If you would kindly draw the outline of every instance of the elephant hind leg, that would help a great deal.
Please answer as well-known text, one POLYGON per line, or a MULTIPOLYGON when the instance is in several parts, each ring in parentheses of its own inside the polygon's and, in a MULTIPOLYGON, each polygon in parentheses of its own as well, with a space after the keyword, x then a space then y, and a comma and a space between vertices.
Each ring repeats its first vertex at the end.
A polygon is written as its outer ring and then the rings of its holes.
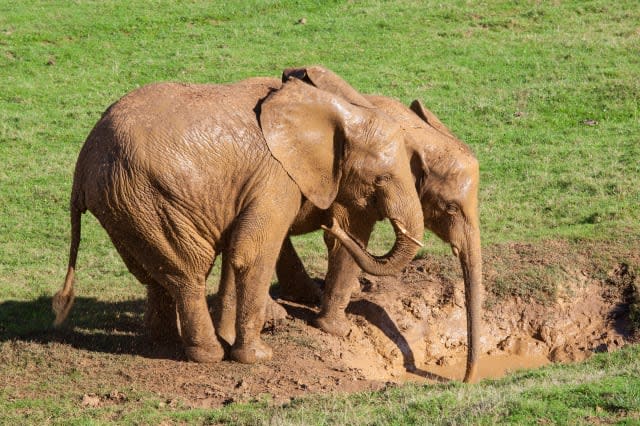
POLYGON ((198 362, 218 362, 224 357, 224 351, 215 334, 207 304, 205 291, 206 277, 215 256, 212 248, 203 244, 198 244, 199 240, 190 235, 188 228, 176 228, 174 234, 167 234, 150 222, 145 233, 135 228, 129 229, 123 227, 118 229, 118 233, 109 234, 129 269, 147 288, 149 298, 144 318, 152 336, 166 341, 180 336, 188 359, 198 362), (129 247, 119 241, 128 241, 145 242, 138 247, 129 247), (171 239, 150 238, 154 235, 169 235, 171 239), (128 237, 121 236, 128 229, 128 237))
POLYGON ((151 338, 155 341, 170 343, 181 340, 177 313, 177 309, 175 301, 168 291, 158 283, 154 283, 147 285, 147 304, 144 317, 145 325, 149 333, 151 338))
POLYGON ((221 361, 224 356, 224 349, 217 338, 209 312, 205 291, 205 279, 204 275, 198 278, 176 277, 167 277, 165 286, 170 288, 175 295, 176 305, 180 326, 180 330, 187 357, 190 361, 208 363, 221 361))
POLYGON ((150 337, 153 341, 164 342, 172 342, 180 340, 180 336, 175 301, 168 291, 151 276, 124 245, 118 242, 114 244, 129 271, 147 288, 147 300, 144 318, 145 326, 150 337))
POLYGON ((260 338, 260 333, 264 325, 269 287, 281 246, 289 227, 298 211, 294 208, 287 208, 282 206, 300 206, 300 197, 298 192, 290 191, 283 191, 282 195, 263 199, 251 207, 241 215, 231 236, 230 251, 224 254, 229 258, 229 265, 233 270, 233 276, 235 283, 236 310, 235 327, 236 335, 231 351, 231 357, 239 362, 250 363, 271 359, 273 350, 260 338), (284 199, 285 194, 293 194, 289 200, 284 199), (262 224, 258 228, 255 224, 262 224))

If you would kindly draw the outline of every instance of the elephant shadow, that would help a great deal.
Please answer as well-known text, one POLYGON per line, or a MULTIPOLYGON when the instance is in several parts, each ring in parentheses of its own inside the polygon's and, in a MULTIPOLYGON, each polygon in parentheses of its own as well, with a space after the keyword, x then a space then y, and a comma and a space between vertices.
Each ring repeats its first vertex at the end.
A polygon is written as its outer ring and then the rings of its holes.
MULTIPOLYGON (((362 317, 369 323, 381 330, 399 349, 403 358, 403 365, 407 372, 431 380, 438 382, 448 382, 449 379, 419 368, 416 365, 414 354, 407 340, 402 334, 395 323, 387 313, 384 308, 377 304, 367 300, 360 299, 351 301, 348 306, 346 312, 353 315, 362 317)), ((317 311, 308 306, 284 301, 283 303, 288 315, 292 317, 310 324, 317 315, 317 311)))
POLYGON ((438 382, 449 382, 448 378, 427 371, 417 367, 414 354, 409 343, 399 330, 396 324, 388 314, 383 307, 373 302, 364 299, 352 300, 347 309, 347 312, 362 317, 380 330, 397 346, 401 353, 403 358, 403 365, 407 372, 431 380, 438 382))
POLYGON ((160 344, 151 341, 144 333, 143 316, 146 301, 142 299, 119 301, 101 301, 95 298, 77 297, 67 322, 58 328, 52 327, 54 316, 51 310, 52 297, 41 297, 37 299, 25 301, 8 301, 0 302, 0 342, 13 341, 33 342, 42 344, 57 343, 68 345, 76 349, 105 353, 138 355, 150 358, 166 358, 178 360, 187 360, 180 342, 164 342, 160 344))

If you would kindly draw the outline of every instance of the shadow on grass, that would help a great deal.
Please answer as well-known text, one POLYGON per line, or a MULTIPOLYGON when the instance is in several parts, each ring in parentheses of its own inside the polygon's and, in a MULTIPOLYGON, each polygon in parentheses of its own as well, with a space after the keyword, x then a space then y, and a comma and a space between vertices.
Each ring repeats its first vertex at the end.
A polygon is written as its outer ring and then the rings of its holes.
POLYGON ((54 316, 51 309, 52 297, 41 297, 30 301, 10 301, 0 302, 0 341, 22 341, 46 344, 51 343, 65 344, 77 349, 106 353, 138 355, 151 358, 185 359, 183 351, 179 342, 158 344, 150 341, 144 333, 143 318, 145 300, 141 299, 113 302, 100 301, 94 298, 79 297, 75 299, 74 305, 65 323, 59 329, 52 326, 54 316))

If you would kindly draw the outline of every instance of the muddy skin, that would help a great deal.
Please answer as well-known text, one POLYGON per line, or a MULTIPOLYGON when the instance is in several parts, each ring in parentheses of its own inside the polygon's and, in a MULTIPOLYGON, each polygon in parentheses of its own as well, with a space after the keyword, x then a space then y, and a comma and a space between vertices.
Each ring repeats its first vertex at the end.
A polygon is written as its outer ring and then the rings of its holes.
MULTIPOLYGON (((408 108, 395 100, 384 97, 359 94, 338 76, 322 67, 316 66, 286 70, 284 78, 292 76, 315 86, 335 93, 357 105, 364 105, 381 111, 399 124, 405 137, 416 189, 420 197, 425 226, 450 245, 461 266, 465 280, 468 327, 468 356, 465 381, 473 381, 477 365, 482 297, 482 272, 478 210, 479 167, 476 159, 470 149, 462 142, 430 111, 417 100, 408 108)), ((324 292, 321 297, 321 311, 314 323, 323 330, 334 335, 344 336, 350 327, 344 312, 348 305, 352 291, 357 285, 357 279, 360 269, 348 251, 335 245, 334 235, 326 237, 329 263, 325 281, 324 292)), ((335 204, 325 212, 308 213, 298 216, 289 235, 297 235, 315 230, 335 218, 340 226, 350 226, 350 236, 361 246, 366 247, 374 222, 380 218, 374 206, 362 210, 354 223, 335 204)), ((302 264, 289 241, 285 241, 277 266, 282 298, 300 302, 314 301, 318 291, 317 286, 302 269, 302 264)))
MULTIPOLYGON (((133 91, 108 108, 85 142, 77 161, 71 197, 72 239, 67 277, 63 288, 54 296, 55 325, 60 325, 68 314, 73 301, 73 279, 80 237, 80 217, 87 209, 100 221, 130 271, 149 289, 145 321, 151 336, 175 339, 179 333, 188 360, 205 363, 220 361, 226 354, 220 338, 230 346, 229 357, 245 364, 269 360, 274 352, 259 336, 264 323, 269 284, 282 243, 300 209, 303 200, 322 210, 335 203, 353 215, 374 195, 385 216, 404 223, 410 235, 423 235, 423 220, 403 136, 397 124, 379 112, 354 105, 341 98, 295 79, 282 84, 272 79, 255 78, 228 85, 154 84, 133 91), (214 329, 206 300, 205 281, 218 254, 223 254, 222 288, 230 289, 221 298, 214 329)), ((398 271, 410 261, 418 249, 399 233, 396 246, 388 255, 377 260, 398 271)), ((352 245, 352 256, 366 256, 360 246, 352 245)), ((374 261, 369 272, 376 273, 374 261)))

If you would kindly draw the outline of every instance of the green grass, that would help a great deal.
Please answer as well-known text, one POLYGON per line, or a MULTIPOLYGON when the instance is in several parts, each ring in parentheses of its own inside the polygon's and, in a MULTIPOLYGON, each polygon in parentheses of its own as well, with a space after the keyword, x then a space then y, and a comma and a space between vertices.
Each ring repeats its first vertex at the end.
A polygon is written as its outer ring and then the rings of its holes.
MULTIPOLYGON (((481 213, 484 245, 514 241, 535 242, 547 239, 626 241, 636 245, 640 234, 640 9, 636 1, 0 1, 0 300, 29 300, 51 295, 62 285, 70 237, 67 211, 73 164, 87 134, 105 107, 135 87, 154 81, 229 82, 255 75, 278 76, 285 67, 319 63, 331 68, 362 92, 387 94, 408 103, 418 97, 476 152, 481 164, 481 213)), ((483 387, 409 388, 385 392, 372 409, 367 407, 365 395, 335 402, 317 402, 326 410, 371 413, 354 420, 365 423, 375 418, 393 423, 420 423, 418 415, 438 408, 452 423, 468 422, 457 406, 483 387), (401 407, 410 406, 407 421, 400 417, 401 407)), ((83 219, 83 239, 78 263, 78 292, 112 302, 143 297, 144 292, 127 271, 96 220, 86 214, 83 219)), ((540 399, 555 401, 553 421, 569 424, 574 407, 580 415, 610 415, 603 395, 589 403, 590 394, 562 384, 557 391, 576 398, 558 397, 552 388, 540 399), (605 410, 594 413, 595 403, 605 410)), ((466 405, 474 413, 489 410, 487 417, 478 418, 478 424, 507 419, 528 424, 526 413, 542 413, 546 409, 524 398, 516 404, 522 417, 501 417, 512 410, 510 381, 489 384, 488 388, 503 386, 506 393, 501 404, 486 404, 481 396, 466 405)), ((318 233, 295 240, 312 272, 321 273, 325 265, 321 237, 318 233)), ((428 238, 427 253, 441 253, 447 249, 432 236, 428 238)), ((306 403, 272 413, 284 419, 291 413, 305 412, 306 403)), ((380 248, 389 242, 389 231, 381 228, 372 245, 380 248)), ((45 399, 38 403, 62 414, 71 408, 45 399)), ((547 369, 542 383, 564 373, 564 368, 547 369)), ((637 393, 621 391, 623 412, 637 393)), ((313 414, 318 423, 340 422, 341 418, 313 414)), ((144 410, 129 419, 154 423, 144 410)), ((624 388, 613 376, 605 383, 624 388)), ((302 414, 291 414, 292 421, 302 422, 302 414)), ((531 270, 532 281, 537 281, 538 270, 531 270)))
MULTIPOLYGON (((125 409, 116 404, 97 408, 85 407, 79 409, 75 395, 64 398, 54 404, 45 397, 38 399, 18 399, 14 397, 16 390, 10 388, 0 389, 0 412, 4 412, 3 421, 10 424, 59 424, 104 424, 116 422, 120 424, 158 424, 164 422, 199 424, 232 424, 245 425, 268 424, 298 425, 309 424, 396 424, 400 425, 425 424, 463 424, 467 425, 522 424, 640 424, 640 345, 627 347, 613 354, 598 354, 586 362, 569 365, 556 365, 530 371, 521 371, 499 380, 490 380, 471 386, 458 383, 435 385, 422 385, 412 384, 399 387, 389 387, 383 391, 346 395, 318 396, 294 400, 282 406, 274 406, 267 400, 231 405, 218 410, 186 409, 178 402, 166 402, 151 393, 127 389, 128 404, 125 409)), ((42 357, 40 362, 45 363, 44 354, 30 354, 32 359, 25 361, 25 366, 32 365, 42 357)), ((112 389, 105 387, 101 395, 109 394, 112 389)))

